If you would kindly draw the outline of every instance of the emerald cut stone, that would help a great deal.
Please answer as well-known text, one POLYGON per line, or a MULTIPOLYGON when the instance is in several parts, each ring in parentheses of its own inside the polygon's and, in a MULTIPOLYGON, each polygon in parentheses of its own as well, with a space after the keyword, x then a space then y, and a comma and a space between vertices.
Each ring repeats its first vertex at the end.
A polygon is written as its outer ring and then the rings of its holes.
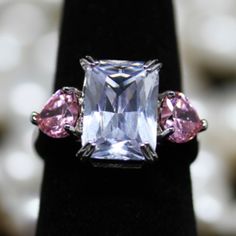
POLYGON ((143 161, 145 158, 140 148, 140 145, 148 143, 153 150, 156 150, 157 125, 157 108, 159 81, 159 67, 156 67, 152 70, 148 69, 147 63, 138 61, 101 60, 83 67, 85 70, 85 77, 83 90, 84 96, 84 105, 83 130, 81 139, 83 147, 88 143, 95 145, 95 149, 90 158, 99 160, 128 161, 143 161))

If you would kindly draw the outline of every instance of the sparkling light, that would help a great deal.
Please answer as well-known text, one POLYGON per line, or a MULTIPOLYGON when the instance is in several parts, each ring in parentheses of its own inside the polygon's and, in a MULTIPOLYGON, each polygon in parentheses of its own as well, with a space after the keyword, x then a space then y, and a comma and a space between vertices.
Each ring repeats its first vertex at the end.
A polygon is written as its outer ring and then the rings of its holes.
POLYGON ((6 71, 9 70, 13 68, 20 63, 21 58, 22 54, 22 50, 21 46, 19 42, 14 36, 9 34, 5 34, 1 33, 0 36, 0 72, 6 71))
POLYGON ((21 115, 29 117, 30 113, 34 110, 38 108, 45 102, 47 98, 45 90, 42 87, 35 83, 30 82, 26 82, 18 85, 13 88, 10 93, 9 100, 10 98, 10 104, 13 110, 17 113, 21 115))
POLYGON ((219 16, 211 17, 207 19, 205 23, 202 26, 201 32, 202 44, 209 49, 217 53, 222 54, 235 54, 236 50, 236 18, 228 15, 221 15, 219 16))
POLYGON ((32 220, 36 220, 38 216, 39 208, 40 201, 38 197, 34 198, 30 200, 26 203, 24 207, 24 211, 27 217, 31 219, 32 220))
POLYGON ((36 45, 35 51, 34 51, 36 63, 40 66, 40 69, 48 73, 53 73, 55 70, 56 58, 57 52, 58 38, 58 34, 55 32, 51 32, 53 33, 50 33, 41 38, 36 45))
POLYGON ((0 0, 0 4, 5 4, 7 1, 8 3, 12 1, 13 0, 0 0))
POLYGON ((21 43, 26 44, 31 42, 41 35, 46 28, 47 24, 45 15, 41 8, 35 4, 26 3, 18 2, 19 3, 11 4, 5 8, 3 12, 1 12, 0 20, 0 24, 1 30, 6 31, 4 32, 9 32, 19 39, 21 43))
POLYGON ((229 128, 234 130, 235 132, 236 130, 236 124, 235 120, 236 122, 235 116, 236 118, 236 104, 228 104, 228 105, 225 109, 223 113, 224 115, 223 120, 227 121, 225 123, 229 128))
POLYGON ((207 11, 208 14, 212 13, 218 14, 216 13, 226 11, 231 8, 234 7, 235 1, 233 0, 198 0, 194 0, 188 1, 188 0, 184 2, 187 3, 188 3, 195 9, 196 13, 197 11, 201 11, 202 12, 207 11))
POLYGON ((200 118, 203 117, 205 118, 203 119, 207 118, 208 112, 205 105, 199 100, 196 100, 191 98, 191 103, 196 110, 197 110, 200 117, 200 118))
POLYGON ((196 160, 191 166, 191 172, 194 179, 197 178, 204 179, 202 180, 207 181, 208 179, 209 178, 214 175, 214 174, 218 169, 217 170, 217 166, 218 168, 216 159, 213 154, 207 151, 202 150, 199 154, 197 159, 196 160))
POLYGON ((4 166, 7 174, 12 178, 16 180, 23 181, 29 179, 34 176, 36 168, 37 163, 38 164, 36 160, 27 154, 22 152, 13 152, 6 157, 4 161, 4 166))
POLYGON ((206 195, 196 200, 195 205, 195 211, 198 218, 208 223, 213 223, 220 219, 222 215, 223 210, 222 203, 212 196, 208 195, 206 195))
MULTIPOLYGON (((48 3, 61 4, 62 2, 62 0, 43 0, 44 2, 48 3)), ((43 1, 41 0, 39 0, 41 1, 43 1)))

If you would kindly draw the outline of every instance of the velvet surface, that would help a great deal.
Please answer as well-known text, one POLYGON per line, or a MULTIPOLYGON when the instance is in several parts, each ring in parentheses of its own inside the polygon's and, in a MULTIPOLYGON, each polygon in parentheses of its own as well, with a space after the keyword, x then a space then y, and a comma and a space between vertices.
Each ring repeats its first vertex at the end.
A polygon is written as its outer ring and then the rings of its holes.
MULTIPOLYGON (((192 236, 196 235, 195 223, 192 202, 191 182, 189 168, 190 163, 195 159, 198 149, 198 142, 194 140, 186 144, 178 145, 164 142, 156 148, 160 159, 152 166, 148 166, 140 170, 127 170, 94 168, 79 161, 74 155, 81 146, 71 138, 58 140, 52 139, 40 133, 35 143, 36 149, 44 160, 45 166, 41 196, 41 203, 36 236, 60 236, 101 235, 106 236, 121 235, 181 235, 192 236)), ((107 3, 93 0, 66 0, 64 4, 54 90, 66 86, 74 86, 80 89, 82 88, 84 73, 79 64, 79 59, 87 54, 99 59, 147 60, 157 58, 164 64, 160 74, 160 91, 171 90, 181 90, 181 83, 172 4, 169 0, 146 1, 141 3, 133 1, 111 1, 107 3)))

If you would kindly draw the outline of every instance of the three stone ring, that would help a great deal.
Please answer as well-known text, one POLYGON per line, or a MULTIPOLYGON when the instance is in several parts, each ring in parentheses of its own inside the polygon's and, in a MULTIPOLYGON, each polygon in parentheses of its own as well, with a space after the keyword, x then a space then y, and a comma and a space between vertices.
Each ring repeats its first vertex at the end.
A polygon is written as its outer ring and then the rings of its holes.
POLYGON ((146 62, 138 61, 106 60, 94 60, 92 57, 88 56, 79 61, 85 72, 85 77, 82 91, 72 87, 64 87, 55 92, 46 104, 40 113, 33 112, 31 117, 32 123, 37 125, 42 132, 53 138, 64 138, 70 135, 75 136, 76 140, 80 142, 82 146, 76 155, 82 159, 90 161, 93 166, 112 167, 124 168, 131 167, 140 167, 147 162, 154 162, 157 158, 156 150, 158 143, 165 139, 175 143, 185 143, 195 138, 198 133, 207 129, 207 121, 200 119, 197 112, 183 93, 176 91, 169 91, 159 94, 159 72, 162 64, 157 60, 151 60, 146 62))

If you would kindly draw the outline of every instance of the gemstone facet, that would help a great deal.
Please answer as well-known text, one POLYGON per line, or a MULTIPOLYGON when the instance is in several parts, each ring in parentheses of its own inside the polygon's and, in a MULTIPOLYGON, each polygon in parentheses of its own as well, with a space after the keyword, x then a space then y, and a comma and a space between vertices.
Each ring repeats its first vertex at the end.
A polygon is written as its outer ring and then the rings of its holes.
POLYGON ((157 123, 157 105, 159 82, 158 68, 152 71, 145 70, 145 62, 131 61, 107 60, 100 60, 92 66, 84 67, 85 71, 85 78, 83 90, 84 96, 83 129, 81 139, 83 147, 88 143, 95 145, 95 149, 90 159, 104 160, 133 161, 143 161, 145 158, 140 148, 140 144, 148 143, 153 150, 156 150, 157 123))
POLYGON ((183 143, 187 142, 191 140, 196 136, 198 132, 202 130, 202 123, 196 111, 191 104, 188 99, 184 94, 180 92, 176 92, 174 97, 169 98, 167 95, 163 100, 160 107, 160 125, 162 129, 166 129, 174 126, 174 133, 168 137, 169 140, 176 143, 183 143))
POLYGON ((40 130, 44 133, 51 137, 56 138, 61 138, 69 136, 68 132, 64 128, 65 124, 75 126, 81 109, 79 104, 78 99, 76 92, 70 91, 65 91, 61 89, 55 92, 48 101, 41 112, 36 116, 36 121, 40 130))

